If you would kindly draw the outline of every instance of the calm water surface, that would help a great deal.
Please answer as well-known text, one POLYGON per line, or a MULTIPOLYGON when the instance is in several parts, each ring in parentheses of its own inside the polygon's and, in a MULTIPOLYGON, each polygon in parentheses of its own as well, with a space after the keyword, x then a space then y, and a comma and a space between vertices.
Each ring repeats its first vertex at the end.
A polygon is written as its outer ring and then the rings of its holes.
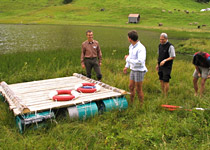
POLYGON ((0 25, 0 53, 14 52, 21 51, 32 51, 37 50, 66 49, 81 46, 77 44, 80 43, 85 38, 84 33, 80 32, 86 29, 73 26, 65 26, 43 25, 0 25))
MULTIPOLYGON (((89 29, 93 30, 94 34, 94 39, 98 40, 102 49, 113 49, 111 50, 122 48, 128 48, 129 44, 127 37, 127 33, 132 29, 122 28, 104 27, 82 26, 58 25, 16 25, 0 24, 0 53, 10 53, 22 51, 50 50, 69 49, 81 49, 81 44, 86 38, 85 32, 89 29)), ((141 42, 146 46, 147 50, 156 50, 159 42, 159 33, 157 32, 141 30, 136 30, 138 31, 141 42)))

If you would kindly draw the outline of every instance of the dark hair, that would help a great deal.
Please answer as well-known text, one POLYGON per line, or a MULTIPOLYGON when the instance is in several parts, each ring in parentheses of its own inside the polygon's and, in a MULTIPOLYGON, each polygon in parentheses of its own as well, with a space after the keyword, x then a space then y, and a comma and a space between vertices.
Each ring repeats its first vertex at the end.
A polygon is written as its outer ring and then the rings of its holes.
POLYGON ((137 31, 133 30, 129 32, 128 31, 128 36, 131 40, 136 41, 138 40, 138 35, 137 31))
POLYGON ((87 30, 86 33, 87 36, 87 33, 93 32, 91 30, 87 30))
POLYGON ((203 52, 198 52, 198 53, 194 55, 193 60, 193 62, 192 62, 194 65, 203 67, 207 68, 208 66, 208 65, 207 61, 205 57, 205 53, 203 52))

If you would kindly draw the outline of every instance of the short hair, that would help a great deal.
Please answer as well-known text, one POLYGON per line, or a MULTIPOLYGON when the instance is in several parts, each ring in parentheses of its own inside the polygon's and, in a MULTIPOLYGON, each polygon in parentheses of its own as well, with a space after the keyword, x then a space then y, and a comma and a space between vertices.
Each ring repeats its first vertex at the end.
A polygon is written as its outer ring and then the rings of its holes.
POLYGON ((168 39, 168 35, 166 33, 162 33, 161 32, 160 37, 162 36, 166 39, 168 39))
POLYGON ((203 52, 198 52, 198 53, 194 55, 193 59, 193 63, 194 65, 203 67, 208 68, 209 67, 207 61, 205 57, 205 53, 203 52))
POLYGON ((91 30, 87 30, 86 32, 86 36, 88 32, 89 33, 93 31, 91 30))
POLYGON ((128 36, 131 40, 136 41, 138 40, 138 34, 136 30, 131 30, 133 31, 128 32, 128 36))

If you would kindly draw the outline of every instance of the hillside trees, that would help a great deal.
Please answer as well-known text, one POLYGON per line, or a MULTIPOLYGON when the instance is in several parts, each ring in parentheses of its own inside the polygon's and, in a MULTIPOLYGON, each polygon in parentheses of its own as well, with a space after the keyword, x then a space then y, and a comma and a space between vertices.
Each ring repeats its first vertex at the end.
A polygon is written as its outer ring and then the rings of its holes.
POLYGON ((68 4, 72 2, 74 0, 63 0, 63 4, 68 4))
POLYGON ((197 2, 201 2, 199 3, 204 2, 205 2, 205 3, 210 1, 210 0, 194 0, 197 2))

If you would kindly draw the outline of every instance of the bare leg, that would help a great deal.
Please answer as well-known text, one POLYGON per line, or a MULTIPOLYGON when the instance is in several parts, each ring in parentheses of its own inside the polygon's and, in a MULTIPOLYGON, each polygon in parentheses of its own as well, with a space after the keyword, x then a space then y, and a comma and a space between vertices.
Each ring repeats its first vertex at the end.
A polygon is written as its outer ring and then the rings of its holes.
POLYGON ((198 94, 198 86, 197 81, 198 83, 198 78, 193 78, 193 83, 195 92, 195 96, 199 95, 198 94))
POLYGON ((164 96, 167 97, 168 95, 169 86, 169 82, 164 82, 164 96))
POLYGON ((131 79, 129 84, 130 94, 131 92, 130 97, 131 103, 133 104, 134 99, 135 95, 135 89, 134 91, 135 86, 135 82, 132 80, 131 79))
POLYGON ((204 78, 202 78, 201 81, 200 96, 202 97, 205 87, 205 83, 206 79, 204 78))
POLYGON ((136 82, 136 89, 138 97, 140 103, 140 107, 144 106, 143 105, 144 99, 143 87, 142 89, 143 85, 143 82, 136 82))
POLYGON ((163 80, 160 80, 161 88, 162 94, 164 94, 164 84, 163 80))

